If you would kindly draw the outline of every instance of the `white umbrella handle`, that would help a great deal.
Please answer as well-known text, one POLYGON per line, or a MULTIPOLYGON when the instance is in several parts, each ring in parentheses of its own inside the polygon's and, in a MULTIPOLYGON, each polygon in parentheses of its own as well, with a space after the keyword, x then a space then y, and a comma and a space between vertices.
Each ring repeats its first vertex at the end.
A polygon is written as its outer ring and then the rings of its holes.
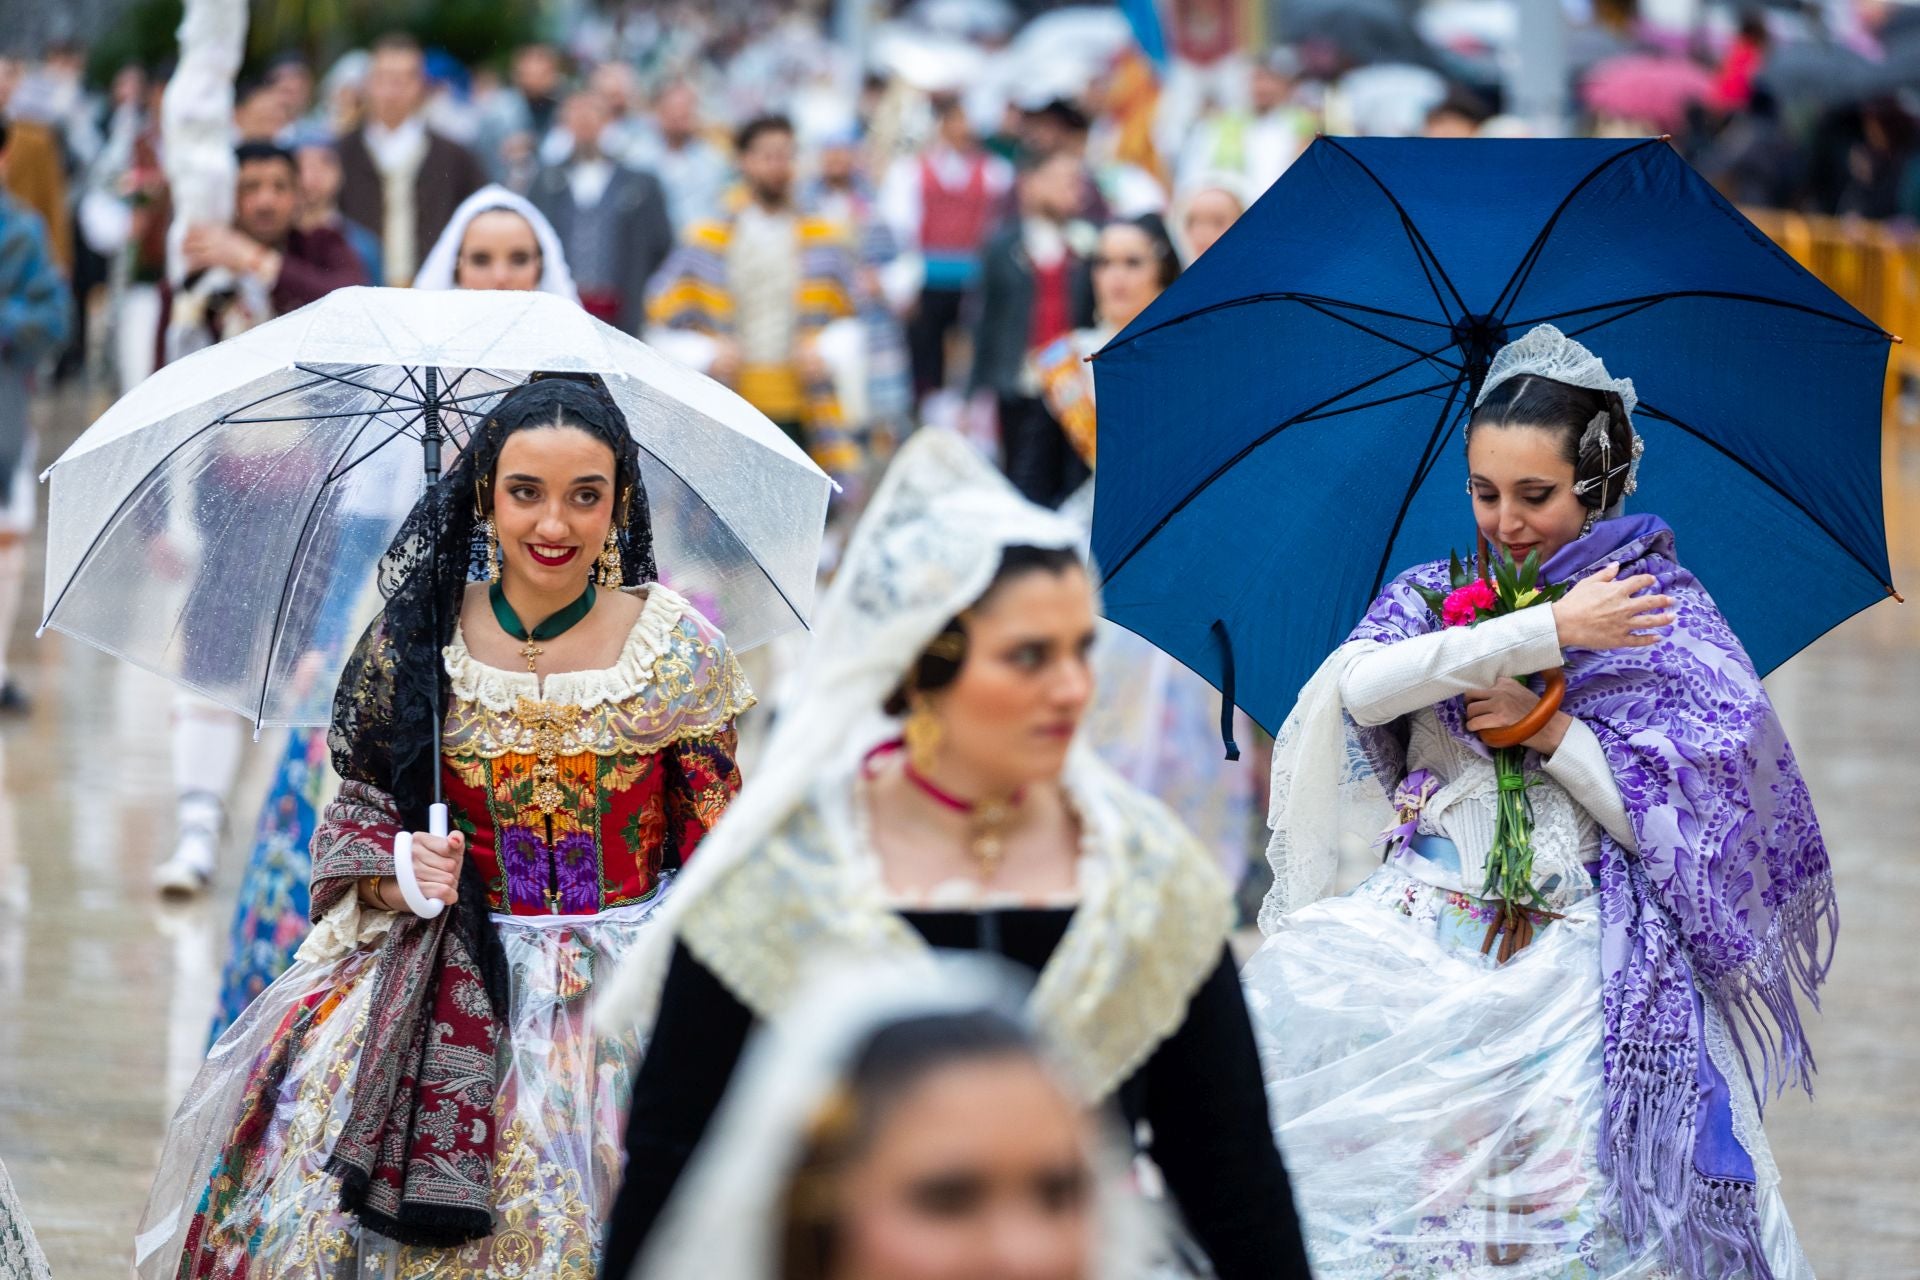
MULTIPOLYGON (((396 879, 407 908, 420 918, 431 919, 437 917, 446 904, 438 899, 430 899, 423 894, 415 874, 412 855, 413 832, 403 830, 395 838, 394 850, 396 879)), ((437 838, 449 835, 449 813, 447 804, 437 803, 429 807, 429 833, 437 838)))

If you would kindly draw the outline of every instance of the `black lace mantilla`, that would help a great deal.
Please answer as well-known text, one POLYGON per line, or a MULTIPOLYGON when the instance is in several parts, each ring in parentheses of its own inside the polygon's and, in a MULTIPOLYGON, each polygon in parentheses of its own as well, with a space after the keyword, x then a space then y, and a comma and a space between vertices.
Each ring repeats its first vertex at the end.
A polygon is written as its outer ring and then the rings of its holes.
MULTIPOLYGON (((481 503, 490 504, 494 475, 504 441, 517 431, 561 425, 577 427, 605 441, 616 454, 615 492, 625 509, 615 511, 625 586, 657 581, 649 507, 639 465, 639 447, 601 379, 594 375, 538 374, 503 396, 445 475, 416 503, 377 566, 377 577, 385 608, 363 634, 346 664, 335 695, 329 743, 335 769, 342 778, 366 783, 392 796, 404 823, 424 831, 435 784, 434 725, 444 721, 449 705, 440 652, 451 641, 466 586, 484 575, 485 547, 481 503)), ((497 1012, 505 1014, 507 989, 505 956, 490 922, 485 887, 470 859, 463 870, 456 922, 478 959, 497 1012)))

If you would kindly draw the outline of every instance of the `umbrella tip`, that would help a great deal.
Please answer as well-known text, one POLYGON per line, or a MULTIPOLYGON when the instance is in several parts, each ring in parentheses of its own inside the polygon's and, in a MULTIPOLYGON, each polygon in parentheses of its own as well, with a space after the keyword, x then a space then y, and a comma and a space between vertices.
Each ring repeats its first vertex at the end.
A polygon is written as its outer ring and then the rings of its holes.
POLYGON ((1906 603, 1904 596, 1891 584, 1887 584, 1887 589, 1889 594, 1896 603, 1902 604, 1906 603))
POLYGON ((1895 345, 1904 345, 1904 338, 1900 335, 1890 332, 1885 332, 1885 336, 1895 345))

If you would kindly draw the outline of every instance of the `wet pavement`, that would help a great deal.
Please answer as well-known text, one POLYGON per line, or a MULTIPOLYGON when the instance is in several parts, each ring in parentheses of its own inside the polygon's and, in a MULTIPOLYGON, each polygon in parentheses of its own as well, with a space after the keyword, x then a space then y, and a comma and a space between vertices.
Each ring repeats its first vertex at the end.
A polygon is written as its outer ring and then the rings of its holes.
MULTIPOLYGON (((171 844, 168 726, 171 694, 165 683, 57 635, 32 641, 30 616, 13 642, 19 678, 36 700, 29 715, 0 723, 0 1152, 59 1280, 125 1277, 132 1233, 170 1109, 199 1065, 243 849, 231 838, 215 894, 183 907, 164 906, 149 887, 150 870, 171 844)), ((1904 448, 1888 450, 1888 485, 1896 574, 1916 603, 1878 605, 1829 634, 1769 681, 1806 770, 1838 869, 1843 938, 1823 1010, 1809 1025, 1821 1068, 1816 1101, 1786 1097, 1766 1117, 1797 1228, 1822 1280, 1907 1280, 1920 1274, 1920 899, 1920 858, 1909 830, 1920 789, 1920 433, 1908 432, 1904 448)), ((74 395, 41 407, 49 458, 88 420, 89 401, 74 395)), ((265 784, 265 753, 257 753, 240 787, 241 833, 265 784)), ((37 574, 26 595, 33 615, 40 597, 37 574)))

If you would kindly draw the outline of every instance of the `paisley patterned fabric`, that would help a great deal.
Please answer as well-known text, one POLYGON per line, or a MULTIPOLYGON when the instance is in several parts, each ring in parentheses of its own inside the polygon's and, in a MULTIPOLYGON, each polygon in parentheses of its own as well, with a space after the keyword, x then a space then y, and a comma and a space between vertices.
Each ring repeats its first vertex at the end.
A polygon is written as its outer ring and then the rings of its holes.
POLYGON ((753 699, 722 636, 673 592, 654 586, 617 664, 603 670, 534 677, 480 666, 456 639, 445 655, 451 697, 442 755, 449 800, 489 893, 508 970, 506 1015, 497 1019, 481 978, 448 921, 461 907, 430 921, 362 908, 352 885, 360 875, 391 874, 397 808, 379 789, 350 776, 328 810, 315 845, 316 927, 290 970, 258 997, 216 1046, 175 1120, 136 1250, 141 1277, 591 1277, 619 1169, 619 1142, 641 1040, 632 1027, 596 1031, 590 1017, 599 982, 634 945, 681 864, 738 789, 731 719, 753 699), (433 1235, 440 1207, 481 1213, 479 1230, 433 1235), (406 1231, 380 1233, 382 1215, 399 1218, 406 1231))

